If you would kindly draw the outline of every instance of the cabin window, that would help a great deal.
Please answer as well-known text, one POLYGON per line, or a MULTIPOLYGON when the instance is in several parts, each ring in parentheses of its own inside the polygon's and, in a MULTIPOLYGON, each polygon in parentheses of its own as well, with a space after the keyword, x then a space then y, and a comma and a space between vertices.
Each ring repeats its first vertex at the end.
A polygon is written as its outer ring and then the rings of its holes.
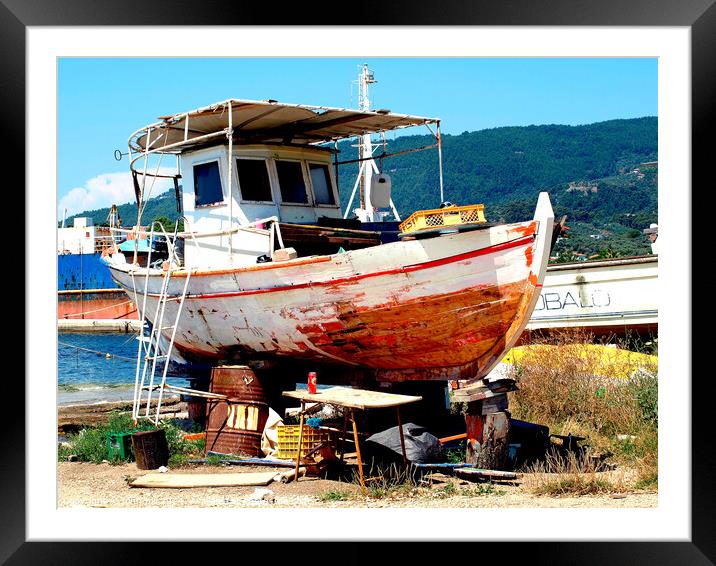
POLYGON ((218 161, 206 163, 193 166, 194 179, 195 201, 196 206, 201 206, 215 204, 223 202, 223 196, 218 161))
POLYGON ((327 165, 310 163, 309 168, 312 186, 316 204, 331 205, 335 204, 334 194, 332 188, 329 170, 327 165))
POLYGON ((241 195, 243 200, 254 201, 272 201, 271 189, 266 159, 236 159, 237 171, 241 195))
POLYGON ((305 181, 301 162, 295 161, 276 161, 276 165, 280 187, 282 202, 289 203, 308 203, 305 181))

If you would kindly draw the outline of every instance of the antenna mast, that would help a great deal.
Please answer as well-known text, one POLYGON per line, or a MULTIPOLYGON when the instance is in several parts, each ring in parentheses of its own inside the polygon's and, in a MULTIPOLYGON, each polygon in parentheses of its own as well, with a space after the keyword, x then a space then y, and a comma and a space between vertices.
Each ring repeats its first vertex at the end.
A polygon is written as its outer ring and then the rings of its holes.
MULTIPOLYGON (((380 173, 373 157, 376 146, 372 142, 370 132, 360 136, 358 147, 359 153, 359 178, 360 186, 359 199, 360 207, 353 211, 361 222, 381 222, 390 212, 377 210, 373 208, 371 196, 373 177, 380 173)), ((358 82, 358 103, 360 111, 371 111, 371 104, 369 93, 369 85, 377 83, 373 71, 369 69, 367 63, 360 66, 358 82)))
MULTIPOLYGON (((383 222, 386 216, 392 213, 396 220, 400 220, 397 210, 391 198, 389 201, 390 207, 376 209, 373 205, 375 201, 372 197, 373 184, 386 182, 388 176, 382 174, 375 162, 373 154, 378 145, 373 143, 370 132, 360 135, 358 143, 359 165, 358 174, 343 218, 347 218, 357 189, 359 188, 359 208, 353 209, 353 212, 361 222, 383 222)), ((358 86, 358 105, 360 111, 371 112, 371 102, 369 96, 369 85, 377 83, 373 71, 369 69, 367 64, 361 65, 357 82, 358 86)), ((383 146, 385 146, 385 138, 383 134, 383 146)), ((380 198, 384 199, 386 194, 382 194, 380 198)), ((390 184, 387 189, 389 196, 390 184)))
MULTIPOLYGON (((371 139, 371 134, 368 133, 361 136, 358 147, 359 151, 360 165, 359 171, 360 181, 359 203, 360 208, 355 211, 357 215, 362 222, 374 222, 374 213, 370 199, 371 180, 375 164, 372 158, 374 148, 371 139)), ((369 85, 377 82, 372 71, 369 69, 367 64, 362 64, 358 80, 358 102, 359 110, 364 111, 370 111, 369 85)))

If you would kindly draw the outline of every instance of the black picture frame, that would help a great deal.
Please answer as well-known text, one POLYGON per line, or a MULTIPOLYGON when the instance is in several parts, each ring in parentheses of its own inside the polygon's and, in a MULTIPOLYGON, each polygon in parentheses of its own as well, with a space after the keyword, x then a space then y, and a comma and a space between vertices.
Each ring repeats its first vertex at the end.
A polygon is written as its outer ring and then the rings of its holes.
MULTIPOLYGON (((526 0, 428 3, 424 1, 362 2, 360 11, 346 4, 307 8, 297 3, 266 11, 263 4, 173 1, 43 0, 0 0, 0 66, 3 85, 0 94, 3 137, 14 140, 5 147, 5 161, 23 176, 25 159, 25 106, 25 31, 28 26, 172 25, 343 25, 553 25, 576 26, 683 26, 691 28, 692 82, 692 186, 704 191, 713 184, 709 138, 713 138, 716 95, 716 0, 594 0, 590 2, 575 0, 526 0)), ((716 457, 709 411, 714 387, 708 371, 697 375, 695 365, 691 384, 692 414, 684 416, 684 427, 692 426, 691 542, 602 542, 482 543, 477 552, 459 542, 449 554, 460 560, 513 562, 522 555, 533 564, 716 564, 716 457)), ((25 383, 8 377, 4 380, 6 404, 0 444, 0 564, 44 564, 148 563, 166 559, 189 561, 184 545, 170 549, 166 546, 135 543, 25 543, 25 383)), ((692 266, 706 252, 701 226, 709 227, 709 206, 692 207, 692 221, 683 218, 684 236, 693 240, 692 266)), ((266 561, 267 546, 242 542, 240 555, 222 543, 202 547, 206 561, 233 557, 244 562, 260 555, 266 561)), ((386 551, 372 543, 349 542, 339 550, 342 562, 359 563, 386 551)), ((422 543, 401 545, 401 562, 428 557, 422 543)), ((337 551, 322 544, 318 547, 292 550, 284 557, 327 555, 337 551)), ((706 336, 692 326, 693 352, 707 351, 706 336)), ((18 215, 25 205, 20 197, 11 209, 18 215)), ((684 351, 684 368, 687 373, 692 355, 684 351)), ((694 298, 699 287, 693 285, 694 298)), ((424 538, 430 539, 428 526, 424 538)), ((30 203, 26 187, 25 200, 30 203)), ((131 525, 126 532, 131 537, 131 525)))

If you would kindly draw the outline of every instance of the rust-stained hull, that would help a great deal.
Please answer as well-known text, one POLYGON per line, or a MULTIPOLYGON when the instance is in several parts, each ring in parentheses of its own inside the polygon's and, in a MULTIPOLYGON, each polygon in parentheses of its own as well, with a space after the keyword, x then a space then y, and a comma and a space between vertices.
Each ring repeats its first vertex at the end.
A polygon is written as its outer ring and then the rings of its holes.
POLYGON ((101 319, 105 320, 124 319, 138 319, 137 308, 127 295, 123 289, 93 289, 88 290, 58 291, 58 319, 80 320, 85 319, 101 319))
MULTIPOLYGON (((545 272, 552 221, 551 208, 546 198, 546 210, 533 221, 453 234, 424 240, 403 241, 345 253, 241 268, 206 269, 192 274, 174 345, 185 358, 212 360, 286 358, 347 366, 370 373, 375 380, 389 381, 412 379, 464 379, 480 376, 489 371, 518 338, 534 308, 545 272)), ((187 273, 178 271, 171 276, 169 294, 178 298, 168 303, 164 321, 173 320, 187 273)), ((155 312, 161 284, 161 271, 150 272, 147 299, 148 318, 155 312)), ((112 277, 133 296, 130 268, 111 267, 112 277)), ((139 286, 142 294, 144 277, 134 277, 139 286)))

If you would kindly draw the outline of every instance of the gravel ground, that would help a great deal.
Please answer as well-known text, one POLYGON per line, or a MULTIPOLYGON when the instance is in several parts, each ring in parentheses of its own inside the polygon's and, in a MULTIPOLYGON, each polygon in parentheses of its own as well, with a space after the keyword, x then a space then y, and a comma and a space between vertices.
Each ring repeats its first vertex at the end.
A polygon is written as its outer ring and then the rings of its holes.
MULTIPOLYGON (((130 488, 127 481, 149 472, 137 469, 134 463, 118 465, 60 462, 58 466, 58 507, 220 507, 227 508, 250 507, 323 507, 432 507, 455 508, 482 507, 554 507, 595 508, 599 507, 632 508, 654 507, 658 505, 658 493, 632 492, 615 495, 608 494, 577 497, 560 497, 538 496, 528 493, 524 486, 530 482, 527 476, 520 485, 494 485, 492 493, 481 495, 448 495, 440 489, 448 483, 453 483, 457 491, 470 488, 476 492, 479 485, 436 474, 432 489, 421 489, 417 495, 385 498, 361 497, 359 486, 343 482, 313 478, 301 478, 299 482, 285 484, 274 482, 267 486, 275 495, 275 503, 249 501, 255 487, 173 489, 161 488, 130 488), (321 495, 329 491, 351 493, 351 498, 346 501, 321 501, 321 495)), ((238 467, 199 466, 172 470, 177 473, 265 472, 272 468, 244 466, 238 467)))

